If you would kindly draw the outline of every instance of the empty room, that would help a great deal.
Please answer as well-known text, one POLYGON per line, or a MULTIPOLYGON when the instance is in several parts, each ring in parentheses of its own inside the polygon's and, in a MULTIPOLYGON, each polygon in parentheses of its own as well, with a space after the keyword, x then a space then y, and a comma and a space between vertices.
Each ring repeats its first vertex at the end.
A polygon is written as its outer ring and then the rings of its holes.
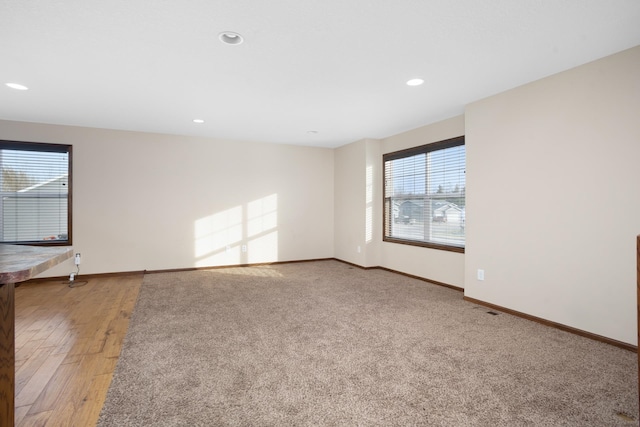
POLYGON ((222 1, 156 2, 149 0, 105 2, 3 0, 0 4, 0 279, 0 425, 33 426, 495 426, 638 426, 638 274, 640 263, 640 4, 637 0, 486 1, 222 1))

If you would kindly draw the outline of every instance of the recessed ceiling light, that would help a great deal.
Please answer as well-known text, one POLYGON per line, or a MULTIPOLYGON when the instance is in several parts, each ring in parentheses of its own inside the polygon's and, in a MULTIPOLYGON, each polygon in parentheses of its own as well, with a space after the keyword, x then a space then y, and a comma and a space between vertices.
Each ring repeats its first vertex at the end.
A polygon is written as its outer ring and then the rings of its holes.
POLYGON ((203 119, 193 119, 193 122, 199 124, 201 124, 205 122, 203 119))
POLYGON ((219 33, 219 38, 223 43, 231 45, 238 45, 242 43, 243 42, 243 38, 240 34, 233 32, 227 31, 219 33))
POLYGON ((17 83, 6 83, 6 87, 7 86, 13 89, 20 90, 28 90, 28 87, 25 86, 17 83))
POLYGON ((410 86, 418 86, 423 84, 424 82, 424 80, 420 78, 415 78, 407 81, 406 84, 410 86))

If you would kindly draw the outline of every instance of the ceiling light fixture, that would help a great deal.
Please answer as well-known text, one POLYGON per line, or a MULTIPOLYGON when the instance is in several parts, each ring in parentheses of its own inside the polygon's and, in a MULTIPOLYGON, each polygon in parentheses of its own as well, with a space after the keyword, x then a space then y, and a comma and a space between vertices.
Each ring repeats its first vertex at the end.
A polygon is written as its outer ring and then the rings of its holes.
POLYGON ((197 124, 201 124, 205 122, 203 119, 193 119, 193 122, 197 124))
POLYGON ((28 87, 25 86, 17 83, 6 83, 6 86, 16 90, 28 90, 28 87))
POLYGON ((238 45, 242 43, 244 39, 243 38, 240 34, 233 32, 227 31, 219 33, 219 40, 226 44, 233 45, 238 45))
POLYGON ((410 86, 418 86, 423 84, 424 82, 424 80, 420 78, 415 78, 407 81, 406 84, 410 86))

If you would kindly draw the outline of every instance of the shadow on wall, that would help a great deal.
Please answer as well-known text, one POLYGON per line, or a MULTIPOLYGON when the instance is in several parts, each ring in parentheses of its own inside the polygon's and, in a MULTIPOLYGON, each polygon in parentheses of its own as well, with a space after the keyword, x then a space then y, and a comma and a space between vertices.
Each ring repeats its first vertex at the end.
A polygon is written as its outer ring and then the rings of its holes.
POLYGON ((276 193, 196 220, 194 225, 195 249, 195 267, 206 267, 226 265, 237 265, 270 262, 278 261, 278 198, 276 193))

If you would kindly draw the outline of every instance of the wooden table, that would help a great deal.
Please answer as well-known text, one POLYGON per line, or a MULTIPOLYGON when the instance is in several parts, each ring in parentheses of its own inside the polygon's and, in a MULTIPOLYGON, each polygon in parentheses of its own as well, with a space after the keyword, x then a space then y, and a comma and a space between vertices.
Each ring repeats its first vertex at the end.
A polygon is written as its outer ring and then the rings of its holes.
POLYGON ((73 249, 68 247, 39 247, 8 245, 0 245, 0 426, 14 426, 15 356, 15 283, 27 280, 65 260, 72 257, 73 249))

